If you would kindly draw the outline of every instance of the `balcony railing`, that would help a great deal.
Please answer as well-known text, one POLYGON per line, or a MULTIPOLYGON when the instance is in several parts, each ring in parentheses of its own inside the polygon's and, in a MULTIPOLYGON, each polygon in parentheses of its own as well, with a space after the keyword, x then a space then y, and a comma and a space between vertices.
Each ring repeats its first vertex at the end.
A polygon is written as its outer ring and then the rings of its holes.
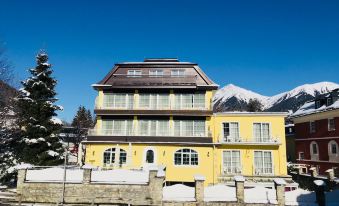
POLYGON ((255 138, 256 137, 247 139, 239 137, 237 138, 231 137, 226 138, 228 139, 222 138, 218 138, 221 139, 220 143, 225 144, 281 144, 279 138, 275 138, 271 137, 265 139, 255 138))
POLYGON ((194 133, 191 131, 181 130, 179 134, 177 132, 171 131, 158 131, 146 132, 142 132, 135 130, 128 130, 120 129, 122 130, 102 129, 90 129, 88 133, 89 136, 172 136, 181 137, 179 136, 186 137, 211 137, 211 132, 194 132, 194 133))
POLYGON ((204 104, 196 104, 192 106, 179 106, 171 105, 171 104, 167 106, 158 106, 140 107, 139 105, 131 104, 130 105, 126 104, 125 106, 121 107, 116 107, 108 105, 97 105, 96 103, 95 108, 95 109, 114 110, 131 110, 129 109, 136 110, 156 110, 160 111, 175 110, 211 110, 211 106, 209 107, 204 104))

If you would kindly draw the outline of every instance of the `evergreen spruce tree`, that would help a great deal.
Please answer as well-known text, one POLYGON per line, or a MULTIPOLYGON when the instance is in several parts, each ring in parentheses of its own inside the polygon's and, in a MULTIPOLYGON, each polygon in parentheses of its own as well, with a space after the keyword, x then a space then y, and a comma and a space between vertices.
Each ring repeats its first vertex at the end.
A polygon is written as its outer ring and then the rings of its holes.
POLYGON ((56 94, 55 89, 57 82, 52 76, 52 71, 51 66, 48 62, 48 55, 42 51, 36 56, 37 66, 34 68, 29 70, 31 77, 22 82, 23 88, 19 90, 18 105, 18 124, 21 129, 21 140, 19 156, 20 161, 36 165, 57 165, 63 162, 63 154, 64 150, 58 138, 57 133, 61 128, 61 124, 60 121, 56 121, 56 111, 62 109, 61 107, 54 104, 57 100, 55 97, 56 94))
POLYGON ((71 125, 75 128, 75 135, 68 140, 71 142, 77 147, 87 134, 88 129, 90 129, 93 125, 93 119, 90 110, 85 110, 87 109, 83 106, 79 106, 78 110, 73 120, 71 125))

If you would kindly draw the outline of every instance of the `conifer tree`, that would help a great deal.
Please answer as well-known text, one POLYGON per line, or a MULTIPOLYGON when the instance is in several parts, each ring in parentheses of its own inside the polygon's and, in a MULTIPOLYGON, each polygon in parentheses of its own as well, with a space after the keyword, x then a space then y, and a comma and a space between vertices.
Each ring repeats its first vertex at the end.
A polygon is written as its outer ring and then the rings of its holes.
POLYGON ((18 106, 18 124, 21 129, 21 140, 19 156, 20 161, 36 165, 57 165, 63 162, 63 154, 64 150, 58 138, 57 133, 61 128, 61 121, 56 121, 56 111, 63 109, 59 106, 54 104, 57 100, 55 97, 56 94, 55 89, 57 82, 52 76, 53 71, 50 64, 48 62, 48 56, 45 52, 41 51, 36 57, 37 66, 29 71, 31 75, 28 79, 22 82, 23 88, 19 89, 18 106))
POLYGON ((88 129, 90 129, 93 125, 93 120, 92 115, 90 110, 85 110, 87 109, 83 106, 79 106, 78 110, 73 120, 71 125, 75 128, 75 135, 71 138, 69 138, 72 143, 77 147, 78 147, 79 143, 84 139, 87 134, 88 129))

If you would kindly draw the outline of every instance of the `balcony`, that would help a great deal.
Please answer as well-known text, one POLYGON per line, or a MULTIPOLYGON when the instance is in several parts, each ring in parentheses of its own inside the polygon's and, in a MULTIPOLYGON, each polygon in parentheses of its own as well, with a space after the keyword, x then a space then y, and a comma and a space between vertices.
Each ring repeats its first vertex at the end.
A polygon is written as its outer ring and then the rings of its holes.
POLYGON ((211 137, 211 132, 198 132, 194 133, 191 131, 182 130, 177 132, 178 131, 153 131, 149 133, 147 132, 135 130, 127 130, 123 129, 119 130, 107 129, 90 129, 88 132, 88 136, 153 136, 168 137, 172 136, 179 137, 211 137))
POLYGON ((220 138, 219 137, 220 141, 219 143, 227 145, 280 145, 281 143, 279 139, 280 138, 275 138, 271 137, 266 139, 262 139, 251 137, 253 138, 242 138, 240 137, 236 138, 232 138, 228 137, 229 138, 220 138))
POLYGON ((157 75, 151 76, 153 75, 132 75, 120 74, 116 74, 114 75, 113 75, 109 83, 113 87, 117 87, 121 86, 133 88, 137 87, 138 88, 163 87, 163 88, 170 87, 170 88, 177 87, 184 87, 195 88, 197 84, 197 76, 195 75, 174 76, 168 75, 157 76, 157 75))

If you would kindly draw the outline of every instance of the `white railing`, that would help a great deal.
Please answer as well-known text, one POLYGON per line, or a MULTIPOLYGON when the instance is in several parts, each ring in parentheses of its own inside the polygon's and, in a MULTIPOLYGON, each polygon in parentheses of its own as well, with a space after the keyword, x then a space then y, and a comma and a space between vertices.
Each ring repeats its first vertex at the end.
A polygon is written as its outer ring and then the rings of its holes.
POLYGON ((222 138, 218 138, 221 139, 221 143, 226 144, 279 144, 281 143, 279 139, 280 138, 273 138, 271 137, 267 139, 263 139, 253 138, 247 139, 239 137, 240 138, 229 137, 225 139, 223 136, 222 138))
POLYGON ((100 105, 96 104, 95 107, 95 109, 104 109, 111 110, 109 109, 116 110, 125 110, 129 109, 138 110, 176 110, 210 110, 211 108, 204 105, 198 106, 185 107, 178 105, 180 106, 170 106, 172 105, 166 106, 157 106, 141 107, 138 105, 126 105, 123 107, 117 107, 105 105, 100 105))
POLYGON ((210 132, 199 132, 199 133, 186 130, 181 130, 180 133, 174 132, 174 130, 170 131, 162 131, 148 132, 146 133, 135 130, 129 130, 121 129, 116 130, 110 129, 91 129, 87 132, 89 136, 173 136, 192 137, 211 137, 210 132))

